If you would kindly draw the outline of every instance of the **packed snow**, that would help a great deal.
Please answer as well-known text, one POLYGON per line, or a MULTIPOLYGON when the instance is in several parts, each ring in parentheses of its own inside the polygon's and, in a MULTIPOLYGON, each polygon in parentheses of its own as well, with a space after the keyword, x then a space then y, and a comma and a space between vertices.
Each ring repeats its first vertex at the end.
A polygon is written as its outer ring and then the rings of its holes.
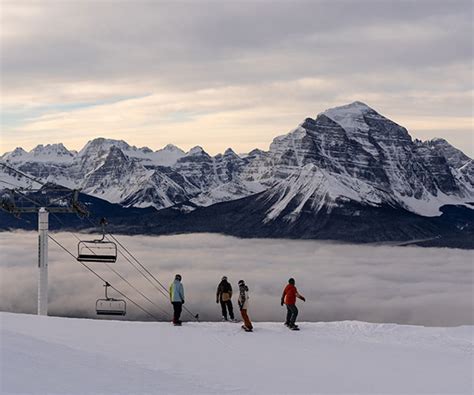
POLYGON ((117 394, 224 394, 228 393, 251 394, 378 394, 382 393, 401 394, 471 394, 473 387, 473 327, 433 328, 387 324, 375 324, 353 321, 325 323, 301 323, 299 332, 290 331, 279 323, 255 323, 254 333, 243 332, 239 323, 184 323, 182 327, 173 327, 170 323, 105 321, 82 319, 73 319, 4 313, 0 313, 1 325, 1 393, 58 394, 110 393, 117 394))

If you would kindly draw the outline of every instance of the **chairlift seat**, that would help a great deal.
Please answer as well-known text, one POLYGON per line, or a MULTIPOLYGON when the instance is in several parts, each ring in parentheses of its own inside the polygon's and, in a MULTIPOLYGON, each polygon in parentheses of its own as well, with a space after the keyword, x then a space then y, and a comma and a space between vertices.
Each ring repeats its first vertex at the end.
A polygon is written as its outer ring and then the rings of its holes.
POLYGON ((117 258, 117 247, 114 242, 98 240, 91 241, 80 241, 78 244, 78 253, 77 260, 83 262, 110 263, 116 262, 117 258))
POLYGON ((97 315, 126 316, 126 301, 119 299, 107 298, 109 299, 100 299, 96 301, 96 311, 97 315))

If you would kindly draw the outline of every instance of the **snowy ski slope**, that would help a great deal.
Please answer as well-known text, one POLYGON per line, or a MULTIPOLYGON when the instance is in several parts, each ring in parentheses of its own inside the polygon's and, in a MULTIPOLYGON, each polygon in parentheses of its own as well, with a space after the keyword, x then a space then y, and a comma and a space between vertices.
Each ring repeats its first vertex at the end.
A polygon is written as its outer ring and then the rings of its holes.
POLYGON ((7 313, 0 313, 1 341, 1 393, 126 394, 230 394, 379 394, 383 393, 398 394, 471 394, 473 390, 473 327, 435 328, 389 324, 374 324, 352 321, 325 323, 300 323, 301 332, 289 331, 278 323, 256 323, 255 333, 244 333, 237 323, 187 323, 180 327, 173 327, 168 323, 125 322, 59 318, 7 313))

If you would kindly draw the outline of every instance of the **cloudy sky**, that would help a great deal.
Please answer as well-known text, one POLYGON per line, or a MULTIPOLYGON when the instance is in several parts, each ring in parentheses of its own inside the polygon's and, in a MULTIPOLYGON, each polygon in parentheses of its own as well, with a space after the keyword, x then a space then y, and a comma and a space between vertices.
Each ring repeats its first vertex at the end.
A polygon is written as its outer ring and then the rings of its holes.
POLYGON ((157 149, 170 142, 187 149, 199 144, 212 154, 231 146, 240 153, 258 147, 266 149, 273 137, 291 130, 307 116, 313 117, 327 108, 357 100, 363 101, 408 129, 414 137, 425 139, 441 135, 472 156, 474 152, 472 132, 473 80, 473 6, 472 0, 430 1, 258 1, 54 1, 2 0, 0 4, 1 62, 1 153, 20 145, 29 150, 39 143, 64 142, 68 148, 78 149, 89 139, 100 136, 123 139, 134 145, 157 149))
MULTIPOLYGON (((298 302, 301 321, 327 321, 354 320, 435 326, 453 326, 474 323, 474 308, 472 251, 441 248, 399 247, 352 245, 314 241, 239 239, 226 236, 203 234, 191 234, 178 236, 118 236, 119 240, 167 287, 177 272, 182 274, 186 297, 186 305, 192 312, 199 312, 203 320, 220 320, 220 309, 215 300, 216 287, 222 276, 226 274, 234 287, 239 279, 245 279, 250 289, 250 314, 255 321, 283 321, 286 310, 280 306, 281 293, 289 277, 295 277, 298 289, 307 299, 306 303, 298 302)), ((37 300, 37 234, 33 232, 0 232, 0 311, 35 313, 37 300)), ((103 287, 100 281, 50 241, 49 290, 49 314, 84 317, 95 317, 95 300, 103 296, 103 287)), ((93 268, 108 281, 161 319, 168 320, 171 309, 169 302, 120 255, 116 263, 111 266, 152 301, 154 305, 145 299, 109 269, 109 265, 91 264, 93 268)), ((53 234, 56 239, 71 251, 75 251, 77 242, 71 233, 53 234)), ((148 319, 145 314, 129 303, 128 319, 148 319)), ((111 290, 109 296, 117 296, 111 290)))

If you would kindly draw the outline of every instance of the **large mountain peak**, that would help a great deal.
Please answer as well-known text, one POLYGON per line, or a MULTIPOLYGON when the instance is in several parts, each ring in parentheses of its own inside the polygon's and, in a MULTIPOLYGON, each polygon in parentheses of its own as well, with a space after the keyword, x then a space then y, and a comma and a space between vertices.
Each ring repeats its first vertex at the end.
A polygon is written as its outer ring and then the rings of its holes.
POLYGON ((370 128, 365 117, 368 115, 374 116, 375 115, 380 115, 373 109, 364 103, 356 101, 349 104, 328 109, 318 116, 324 115, 339 125, 349 133, 353 133, 356 131, 368 132, 370 128))
POLYGON ((79 152, 79 156, 99 154, 103 154, 109 151, 110 147, 115 146, 123 150, 128 150, 131 146, 123 140, 108 139, 106 138, 100 137, 89 141, 79 152))
POLYGON ((355 101, 344 105, 333 107, 324 111, 323 113, 331 112, 332 113, 360 113, 375 112, 375 110, 369 106, 367 104, 360 101, 355 101))

